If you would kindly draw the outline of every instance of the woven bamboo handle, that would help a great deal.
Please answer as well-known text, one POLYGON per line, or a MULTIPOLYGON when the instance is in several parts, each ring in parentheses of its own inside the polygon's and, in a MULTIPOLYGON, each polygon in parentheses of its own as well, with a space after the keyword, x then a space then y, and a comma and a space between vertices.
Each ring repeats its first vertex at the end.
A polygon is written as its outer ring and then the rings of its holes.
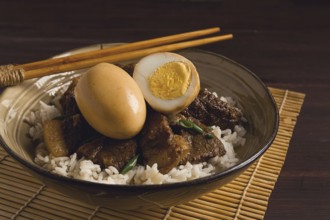
POLYGON ((4 65, 0 66, 0 87, 15 85, 23 81, 24 81, 24 72, 25 72, 23 68, 16 69, 13 64, 7 64, 9 65, 4 65))

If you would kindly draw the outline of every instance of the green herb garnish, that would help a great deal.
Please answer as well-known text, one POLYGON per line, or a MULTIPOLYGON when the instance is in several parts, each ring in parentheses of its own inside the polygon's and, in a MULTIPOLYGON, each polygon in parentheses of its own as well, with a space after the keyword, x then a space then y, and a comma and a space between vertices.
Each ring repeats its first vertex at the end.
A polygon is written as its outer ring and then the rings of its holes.
POLYGON ((70 117, 74 116, 76 114, 69 114, 65 115, 60 115, 53 118, 52 120, 63 120, 70 117))
POLYGON ((205 136, 205 137, 210 139, 216 137, 211 133, 205 132, 202 128, 190 120, 184 119, 182 119, 178 121, 178 124, 182 127, 193 131, 199 134, 201 134, 205 136))
POLYGON ((206 138, 211 139, 215 137, 215 135, 211 133, 206 133, 205 136, 206 138))
POLYGON ((178 121, 179 125, 183 127, 191 130, 197 132, 195 133, 203 134, 204 132, 202 128, 197 125, 193 122, 189 120, 182 119, 178 121))
POLYGON ((120 173, 122 174, 126 174, 129 171, 136 166, 139 155, 138 153, 136 156, 135 156, 127 162, 127 163, 121 171, 120 173))

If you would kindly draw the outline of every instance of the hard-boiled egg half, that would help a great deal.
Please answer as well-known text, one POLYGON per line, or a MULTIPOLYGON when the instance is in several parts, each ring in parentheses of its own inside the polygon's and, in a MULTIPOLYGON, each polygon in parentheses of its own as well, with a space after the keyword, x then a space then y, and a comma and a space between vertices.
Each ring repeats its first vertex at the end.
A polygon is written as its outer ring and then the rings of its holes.
POLYGON ((143 126, 146 118, 146 104, 142 93, 138 85, 129 74, 122 69, 112 64, 104 63, 100 63, 92 68, 81 76, 75 89, 75 96, 77 104, 82 114, 88 123, 97 131, 106 136, 117 139, 125 139, 130 138, 139 133, 143 126))
POLYGON ((164 52, 162 53, 155 53, 142 58, 135 66, 133 76, 134 79, 139 86, 146 100, 153 109, 162 113, 167 114, 178 113, 187 107, 196 97, 200 89, 200 82, 198 73, 195 67, 191 61, 181 55, 169 52, 164 52))

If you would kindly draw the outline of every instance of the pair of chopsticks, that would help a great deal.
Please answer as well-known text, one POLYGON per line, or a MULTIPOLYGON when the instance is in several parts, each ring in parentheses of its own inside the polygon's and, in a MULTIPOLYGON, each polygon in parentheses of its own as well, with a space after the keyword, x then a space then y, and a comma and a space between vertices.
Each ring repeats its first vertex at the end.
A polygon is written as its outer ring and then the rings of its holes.
POLYGON ((205 29, 152 39, 125 44, 107 48, 77 54, 64 57, 43 60, 35 62, 17 65, 8 65, 0 66, 0 87, 15 85, 27 79, 37 78, 48 75, 63 72, 76 70, 90 67, 102 62, 114 63, 139 58, 157 52, 165 52, 178 50, 226 40, 233 38, 232 34, 223 35, 199 39, 187 41, 184 40, 195 38, 215 33, 220 31, 219 27, 205 29))

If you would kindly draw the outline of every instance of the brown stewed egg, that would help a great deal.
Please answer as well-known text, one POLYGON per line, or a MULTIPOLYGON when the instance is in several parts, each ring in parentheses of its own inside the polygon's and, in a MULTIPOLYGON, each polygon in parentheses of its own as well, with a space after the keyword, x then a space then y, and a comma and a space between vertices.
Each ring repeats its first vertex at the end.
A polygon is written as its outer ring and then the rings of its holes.
POLYGON ((122 69, 112 64, 105 63, 101 63, 93 67, 80 78, 75 89, 75 95, 77 104, 82 114, 88 123, 97 131, 106 136, 117 139, 126 139, 135 136, 143 127, 146 117, 146 104, 141 90, 131 76, 122 69))
POLYGON ((200 89, 200 83, 199 76, 195 67, 191 61, 181 55, 169 52, 164 52, 162 53, 155 53, 142 58, 135 66, 133 77, 136 82, 139 86, 146 100, 153 109, 165 114, 170 114, 179 112, 187 107, 196 97, 200 89))

